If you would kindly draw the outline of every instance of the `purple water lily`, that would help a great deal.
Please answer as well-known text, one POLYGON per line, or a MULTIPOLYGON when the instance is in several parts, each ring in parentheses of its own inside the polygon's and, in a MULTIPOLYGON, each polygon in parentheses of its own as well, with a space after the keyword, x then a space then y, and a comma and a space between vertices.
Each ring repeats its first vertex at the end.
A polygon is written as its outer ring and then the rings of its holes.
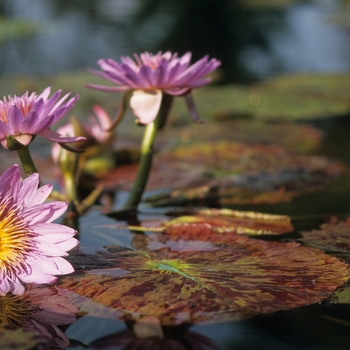
POLYGON ((62 144, 74 142, 85 139, 82 137, 65 137, 56 132, 49 130, 51 126, 60 119, 72 108, 79 97, 78 95, 65 102, 70 94, 66 94, 60 100, 61 90, 57 91, 53 96, 49 98, 51 88, 47 87, 39 96, 35 93, 26 93, 20 97, 16 96, 13 97, 9 96, 0 101, 0 141, 3 147, 7 149, 12 147, 9 143, 9 137, 17 143, 17 147, 26 147, 33 139, 37 134, 51 141, 58 142, 62 144))
POLYGON ((199 120, 191 94, 191 89, 206 85, 211 79, 205 76, 215 70, 222 63, 214 58, 209 60, 208 54, 192 65, 190 65, 191 53, 189 52, 181 56, 169 52, 153 54, 146 52, 139 55, 134 54, 135 61, 129 57, 121 57, 121 63, 118 63, 112 59, 99 59, 98 64, 103 72, 91 70, 91 72, 120 86, 105 86, 93 84, 86 84, 87 87, 106 92, 113 92, 132 91, 132 95, 130 100, 130 104, 140 124, 148 124, 156 118, 162 101, 162 97, 164 93, 172 96, 184 96, 188 108, 191 116, 195 121, 199 120))
POLYGON ((71 228, 52 222, 65 212, 68 203, 53 201, 44 203, 53 188, 50 184, 38 188, 39 175, 35 173, 21 181, 19 166, 15 165, 6 170, 0 178, 0 295, 4 295, 9 292, 20 295, 24 293, 24 283, 46 284, 56 282, 56 275, 68 274, 74 271, 73 266, 61 256, 68 256, 66 252, 77 245, 78 241, 73 237, 76 231, 71 228))

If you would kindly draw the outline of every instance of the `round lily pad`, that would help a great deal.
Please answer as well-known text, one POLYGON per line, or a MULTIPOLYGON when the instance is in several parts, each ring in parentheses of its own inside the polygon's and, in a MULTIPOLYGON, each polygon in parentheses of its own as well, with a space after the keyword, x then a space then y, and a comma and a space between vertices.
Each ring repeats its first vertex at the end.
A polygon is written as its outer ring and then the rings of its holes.
POLYGON ((220 243, 217 238, 211 240, 212 235, 203 235, 200 241, 183 239, 181 231, 178 236, 174 235, 170 237, 163 234, 137 235, 134 242, 139 249, 127 249, 115 246, 107 247, 107 253, 108 259, 114 263, 113 267, 93 269, 83 275, 81 270, 77 276, 64 277, 61 281, 61 286, 79 295, 119 311, 121 319, 136 321, 146 316, 154 316, 163 325, 174 325, 184 323, 203 323, 242 319, 259 314, 291 309, 320 301, 330 296, 335 289, 346 282, 349 276, 348 266, 318 250, 301 246, 296 243, 267 242, 231 234, 226 243, 220 243))

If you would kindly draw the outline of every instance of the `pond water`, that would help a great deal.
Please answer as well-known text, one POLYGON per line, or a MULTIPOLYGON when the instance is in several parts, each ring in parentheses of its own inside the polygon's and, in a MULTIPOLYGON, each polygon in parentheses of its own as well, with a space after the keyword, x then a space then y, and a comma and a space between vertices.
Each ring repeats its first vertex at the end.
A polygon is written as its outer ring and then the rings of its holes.
MULTIPOLYGON (((121 56, 145 50, 153 51, 162 48, 181 51, 192 50, 195 57, 200 57, 204 52, 230 63, 224 71, 228 78, 224 82, 246 82, 268 78, 285 73, 318 72, 344 73, 350 71, 350 21, 342 21, 346 6, 342 1, 316 1, 298 2, 289 6, 257 11, 254 15, 238 6, 232 16, 236 23, 226 23, 231 30, 227 34, 231 41, 230 45, 223 39, 220 46, 214 44, 223 34, 212 32, 212 38, 204 27, 209 13, 198 11, 198 17, 188 29, 189 37, 197 35, 193 28, 198 22, 207 37, 207 47, 199 40, 175 40, 174 32, 178 29, 186 15, 181 9, 185 2, 167 0, 149 1, 150 7, 143 6, 141 0, 31 0, 1 0, 0 7, 2 14, 8 18, 34 21, 39 27, 34 35, 4 41, 1 45, 0 70, 2 77, 44 76, 95 68, 97 60, 102 57, 112 57, 117 60, 121 56), (241 17, 242 23, 236 24, 241 17)), ((164 343, 159 349, 211 349, 209 340, 202 340, 202 347, 191 347, 189 341, 192 331, 215 341, 222 350, 239 349, 245 350, 262 349, 350 349, 350 305, 324 305, 320 303, 295 310, 267 315, 260 315, 246 320, 206 325, 194 325, 189 328, 189 338, 176 346, 164 343)), ((350 189, 332 195, 325 191, 306 194, 288 203, 231 206, 235 209, 290 215, 297 230, 318 228, 327 214, 345 214, 350 212, 350 189)), ((104 336, 112 334, 111 347, 104 345, 99 348, 122 349, 134 349, 131 345, 127 348, 125 340, 131 337, 126 324, 115 319, 84 315, 70 325, 60 327, 72 342, 70 349, 93 348, 88 345, 104 336)), ((116 220, 101 214, 100 207, 94 207, 79 220, 81 251, 92 254, 110 245, 130 246, 133 235, 129 231, 116 229, 116 220)), ((342 117, 307 123, 322 130, 327 135, 316 153, 350 165, 348 145, 349 118, 342 117)), ((143 203, 140 207, 139 220, 165 217, 165 212, 173 208, 154 209, 143 203)), ((120 208, 127 198, 127 192, 121 190, 114 200, 113 209, 120 208)), ((216 6, 224 8, 233 1, 222 0, 214 2, 216 6)), ((137 349, 158 349, 157 345, 140 344, 137 349)), ((213 1, 202 1, 204 9, 210 9, 213 1)), ((230 16, 223 16, 219 21, 229 20, 230 16)), ((41 154, 49 153, 46 148, 41 154)))

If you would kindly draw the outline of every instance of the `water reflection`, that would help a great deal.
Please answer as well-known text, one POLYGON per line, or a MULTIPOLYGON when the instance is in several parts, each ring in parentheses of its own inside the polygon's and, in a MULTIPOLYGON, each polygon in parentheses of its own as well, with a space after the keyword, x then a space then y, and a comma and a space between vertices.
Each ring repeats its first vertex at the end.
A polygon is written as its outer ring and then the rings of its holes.
POLYGON ((98 339, 91 343, 91 347, 97 349, 107 349, 119 346, 124 350, 130 349, 137 350, 219 350, 218 346, 214 341, 207 337, 198 333, 189 330, 190 325, 184 325, 169 327, 162 327, 159 321, 154 317, 146 317, 144 320, 127 324, 128 329, 123 331, 112 334, 98 339))
POLYGON ((73 323, 76 319, 75 314, 79 309, 69 302, 65 296, 66 291, 62 289, 54 287, 45 287, 34 285, 28 285, 24 294, 20 296, 9 294, 0 297, 0 320, 2 325, 6 325, 7 328, 14 329, 20 328, 33 333, 39 337, 39 339, 44 341, 45 347, 54 347, 65 348, 69 346, 69 341, 63 332, 57 326, 73 323))

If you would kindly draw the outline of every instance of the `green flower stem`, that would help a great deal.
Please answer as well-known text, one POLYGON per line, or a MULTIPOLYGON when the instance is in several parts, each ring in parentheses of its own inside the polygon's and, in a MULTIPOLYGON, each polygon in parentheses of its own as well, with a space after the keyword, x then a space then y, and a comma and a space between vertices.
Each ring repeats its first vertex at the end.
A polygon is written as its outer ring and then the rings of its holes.
POLYGON ((32 174, 38 172, 36 168, 30 153, 28 147, 22 147, 17 150, 19 157, 23 167, 24 171, 27 177, 28 176, 32 174))
POLYGON ((75 174, 71 173, 72 172, 65 171, 64 173, 63 171, 64 183, 66 196, 73 202, 78 201, 77 188, 76 183, 75 174))
POLYGON ((163 94, 161 105, 157 116, 153 122, 148 124, 145 128, 141 146, 141 157, 137 175, 132 189, 130 193, 127 201, 124 206, 124 210, 135 210, 138 206, 140 202, 147 183, 152 165, 153 155, 153 148, 156 136, 159 130, 164 126, 172 104, 173 98, 171 95, 163 94))

